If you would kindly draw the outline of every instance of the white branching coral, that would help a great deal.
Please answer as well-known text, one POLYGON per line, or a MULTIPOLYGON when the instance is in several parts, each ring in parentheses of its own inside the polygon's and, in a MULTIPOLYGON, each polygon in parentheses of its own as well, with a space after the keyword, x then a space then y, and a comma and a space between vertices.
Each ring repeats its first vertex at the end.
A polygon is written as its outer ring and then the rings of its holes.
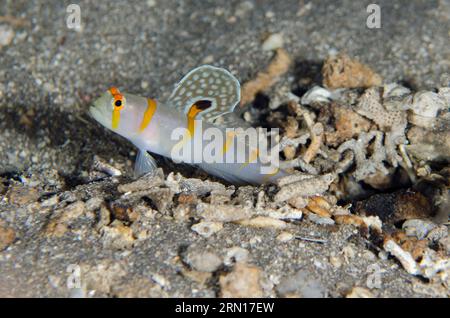
POLYGON ((353 151, 356 164, 356 169, 353 174, 353 175, 357 181, 363 180, 367 177, 376 173, 388 174, 388 171, 383 163, 387 155, 384 147, 383 146, 383 133, 380 131, 372 131, 368 133, 364 132, 360 134, 358 139, 351 139, 341 144, 338 149, 338 153, 343 153, 348 150, 353 151), (367 151, 369 144, 373 139, 373 153, 367 158, 367 151))
POLYGON ((399 165, 403 168, 411 181, 415 182, 417 178, 416 172, 419 161, 447 160, 450 156, 448 151, 450 143, 448 131, 450 130, 450 87, 441 87, 434 91, 424 91, 414 92, 396 82, 366 89, 362 94, 357 90, 346 89, 332 90, 316 86, 304 94, 300 100, 291 100, 287 103, 289 116, 279 113, 273 117, 283 127, 285 132, 281 139, 280 146, 286 159, 280 163, 280 167, 289 171, 296 169, 318 177, 327 173, 352 175, 353 182, 363 181, 373 187, 381 189, 389 187, 393 181, 392 175, 399 165))

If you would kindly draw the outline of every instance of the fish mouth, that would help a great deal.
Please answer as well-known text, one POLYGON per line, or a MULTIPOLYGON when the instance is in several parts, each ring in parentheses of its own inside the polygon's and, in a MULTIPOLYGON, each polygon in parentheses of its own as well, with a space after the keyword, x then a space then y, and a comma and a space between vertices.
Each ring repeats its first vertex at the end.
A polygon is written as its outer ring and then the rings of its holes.
POLYGON ((99 108, 94 105, 92 106, 90 106, 89 111, 90 116, 96 120, 99 123, 105 126, 105 117, 99 108))

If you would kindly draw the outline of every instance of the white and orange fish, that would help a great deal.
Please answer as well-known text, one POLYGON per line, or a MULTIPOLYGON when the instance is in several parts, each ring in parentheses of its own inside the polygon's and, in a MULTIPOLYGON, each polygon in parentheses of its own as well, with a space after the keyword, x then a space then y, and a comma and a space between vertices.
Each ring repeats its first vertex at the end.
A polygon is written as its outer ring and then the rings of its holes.
POLYGON ((233 130, 237 127, 249 128, 247 124, 232 112, 240 100, 240 85, 238 80, 225 69, 204 65, 189 72, 176 86, 167 102, 159 102, 154 99, 142 97, 120 91, 115 87, 109 88, 90 108, 90 113, 100 124, 131 141, 139 149, 135 166, 135 175, 142 175, 153 171, 157 167, 155 161, 149 152, 171 158, 177 162, 196 164, 207 172, 233 183, 241 184, 245 183, 260 184, 273 181, 288 174, 270 162, 264 173, 262 166, 267 166, 270 158, 267 153, 263 156, 257 145, 251 145, 247 139, 238 137, 245 135, 242 130, 233 130), (200 153, 213 148, 212 156, 218 160, 196 160, 184 155, 190 152, 181 150, 191 149, 191 157, 198 157, 200 153), (245 160, 235 160, 241 154, 230 152, 246 152, 245 160), (209 142, 216 141, 213 146, 205 141, 205 131, 210 132, 206 138, 209 142), (185 132, 174 137, 176 130, 185 132))

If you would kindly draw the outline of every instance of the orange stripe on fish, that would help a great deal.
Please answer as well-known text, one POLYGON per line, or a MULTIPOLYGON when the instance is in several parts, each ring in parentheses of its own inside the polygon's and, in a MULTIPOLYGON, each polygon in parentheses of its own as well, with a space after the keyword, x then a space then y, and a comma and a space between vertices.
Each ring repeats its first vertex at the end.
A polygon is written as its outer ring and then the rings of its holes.
POLYGON ((198 114, 203 111, 210 107, 212 105, 211 101, 207 100, 200 100, 191 106, 187 114, 188 121, 187 124, 187 128, 190 134, 191 139, 194 135, 195 129, 195 119, 198 114))
POLYGON ((114 107, 112 115, 112 127, 113 129, 117 129, 119 125, 120 119, 120 112, 123 108, 125 103, 124 101, 124 97, 116 87, 111 87, 109 90, 113 97, 113 107, 114 107))
POLYGON ((245 167, 257 159, 259 155, 259 150, 257 149, 253 149, 249 157, 249 160, 241 165, 239 169, 240 170, 244 169, 245 167))
POLYGON ((156 111, 157 105, 156 101, 153 99, 148 98, 147 101, 148 106, 147 107, 146 111, 144 113, 140 127, 139 131, 141 132, 150 124, 151 120, 154 115, 156 111))
POLYGON ((237 133, 230 131, 226 133, 226 139, 224 145, 223 144, 222 154, 225 155, 229 149, 230 146, 233 141, 233 140, 237 133))

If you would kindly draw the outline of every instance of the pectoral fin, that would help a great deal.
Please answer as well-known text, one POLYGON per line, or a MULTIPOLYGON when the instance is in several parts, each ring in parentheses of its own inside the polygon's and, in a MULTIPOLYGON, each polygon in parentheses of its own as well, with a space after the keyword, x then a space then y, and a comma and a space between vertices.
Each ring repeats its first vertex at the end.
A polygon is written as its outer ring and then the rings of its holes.
POLYGON ((136 160, 134 170, 134 175, 136 178, 149 173, 154 172, 155 172, 157 168, 157 164, 155 160, 147 151, 143 150, 139 150, 136 160))

